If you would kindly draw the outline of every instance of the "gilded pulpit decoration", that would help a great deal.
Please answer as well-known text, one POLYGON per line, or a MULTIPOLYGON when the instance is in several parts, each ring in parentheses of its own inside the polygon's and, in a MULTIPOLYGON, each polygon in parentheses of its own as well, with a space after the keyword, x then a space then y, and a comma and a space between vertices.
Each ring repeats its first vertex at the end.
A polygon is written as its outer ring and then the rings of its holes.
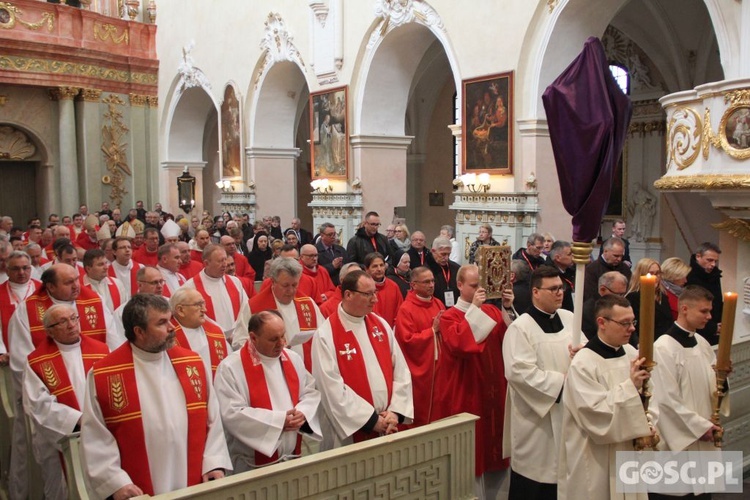
POLYGON ((289 32, 285 23, 280 14, 276 13, 270 12, 265 22, 264 35, 259 47, 266 54, 260 70, 257 75, 254 85, 257 90, 260 79, 273 64, 277 62, 288 61, 297 63, 304 70, 305 64, 299 51, 294 44, 294 38, 289 32))
POLYGON ((35 145, 31 142, 26 134, 16 128, 9 126, 0 126, 0 160, 25 160, 33 156, 36 151, 35 145))
POLYGON ((241 155, 240 132, 240 106, 234 89, 230 84, 225 88, 224 99, 221 106, 222 142, 222 177, 237 177, 241 176, 241 155))
POLYGON ((750 189, 750 175, 736 174, 738 175, 705 175, 683 176, 675 176, 663 177, 654 182, 654 187, 660 190, 667 190, 671 191, 680 190, 745 190, 750 189))
POLYGON ((118 34, 116 25, 108 23, 103 24, 95 22, 93 26, 94 38, 98 39, 104 42, 111 40, 113 43, 118 45, 124 42, 125 46, 129 44, 129 36, 127 27, 124 27, 122 33, 118 34))
POLYGON ((103 116, 109 123, 102 126, 102 144, 101 148, 104 155, 106 166, 110 174, 102 179, 103 183, 111 186, 110 199, 119 209, 123 196, 128 192, 123 186, 126 175, 131 176, 131 170, 127 162, 126 148, 127 144, 124 140, 129 130, 122 120, 121 108, 125 105, 120 97, 115 94, 111 94, 102 101, 108 105, 108 110, 103 116))
POLYGON ((716 229, 726 231, 731 235, 738 239, 746 242, 750 242, 750 223, 741 219, 730 218, 720 223, 711 224, 716 229))
POLYGON ((510 246, 489 246, 483 245, 478 248, 476 257, 476 261, 479 271, 479 286, 485 288, 487 299, 491 299, 502 298, 502 292, 507 288, 512 286, 510 272, 511 274, 511 266, 512 252, 510 246))
POLYGON ((704 160, 709 158, 709 145, 723 150, 731 157, 740 160, 750 159, 750 89, 739 89, 727 93, 724 97, 725 104, 729 104, 720 121, 717 135, 713 132, 711 124, 710 111, 706 108, 704 120, 705 124, 702 143, 704 160))
POLYGON ((698 157, 701 149, 701 142, 703 133, 701 119, 697 112, 690 108, 686 107, 682 107, 674 112, 668 123, 667 130, 667 167, 669 169, 674 164, 678 170, 684 169, 693 164, 698 157))
POLYGON ((7 29, 14 29, 17 24, 25 27, 30 30, 36 31, 46 25, 47 31, 51 33, 54 28, 55 15, 51 12, 44 12, 38 22, 32 22, 22 19, 23 11, 19 9, 9 2, 0 2, 0 28, 7 29))

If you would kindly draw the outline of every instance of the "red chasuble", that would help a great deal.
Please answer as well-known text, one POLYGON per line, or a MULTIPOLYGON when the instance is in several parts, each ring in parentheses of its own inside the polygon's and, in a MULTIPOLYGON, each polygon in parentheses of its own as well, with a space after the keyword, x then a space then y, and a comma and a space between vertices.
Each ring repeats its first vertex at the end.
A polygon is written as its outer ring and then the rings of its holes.
MULTIPOLYGON (((131 297, 138 293, 138 285, 136 276, 139 269, 143 266, 137 262, 131 260, 132 264, 133 264, 130 270, 130 293, 131 297)), ((113 278, 117 278, 117 275, 114 269, 114 267, 110 265, 107 271, 108 276, 113 278)))
POLYGON ((84 229, 76 238, 75 241, 75 245, 85 250, 96 249, 100 248, 97 241, 92 241, 84 229))
POLYGON ((191 259, 188 264, 181 264, 179 271, 186 279, 192 278, 202 271, 204 267, 202 261, 196 261, 191 259))
POLYGON ((315 302, 319 305, 325 302, 321 297, 324 293, 328 299, 335 290, 337 288, 332 281, 328 272, 323 266, 317 266, 315 271, 308 268, 303 265, 302 267, 304 276, 308 276, 314 280, 316 285, 317 294, 314 298, 315 302))
MULTIPOLYGON (((317 318, 312 299, 301 295, 298 288, 294 301, 300 332, 304 332, 318 329, 317 318)), ((250 309, 255 313, 271 310, 277 310, 277 305, 271 288, 269 287, 260 292, 250 300, 250 309)), ((308 371, 312 372, 311 348, 312 344, 312 339, 302 344, 305 366, 308 371)))
MULTIPOLYGON (((356 337, 352 331, 345 330, 337 310, 330 316, 330 323, 332 330, 332 337, 337 356, 339 371, 345 384, 358 395, 373 406, 373 399, 367 376, 367 369, 361 349, 356 337)), ((390 404, 393 386, 393 369, 392 354, 387 336, 384 331, 379 330, 384 327, 374 315, 368 314, 365 318, 366 331, 381 370, 383 374, 388 391, 388 404, 390 404)), ((354 443, 378 437, 378 433, 367 433, 363 431, 356 431, 353 437, 354 443)))
POLYGON ((338 307, 342 300, 341 290, 340 287, 336 287, 335 292, 331 295, 327 301, 320 305, 320 311, 324 318, 329 318, 338 307))
MULTIPOLYGON (((106 343, 106 327, 103 304, 101 298, 88 287, 81 287, 79 295, 75 302, 79 319, 81 335, 106 343)), ((27 316, 33 345, 37 347, 47 338, 43 324, 43 318, 46 311, 54 304, 44 288, 40 288, 36 292, 26 299, 27 316)))
MULTIPOLYGON (((250 406, 264 409, 273 410, 263 366, 252 341, 248 341, 242 349, 240 355, 250 398, 250 406)), ((289 389, 292 404, 296 407, 299 401, 300 385, 299 378, 293 363, 283 350, 279 357, 285 380, 289 389)), ((255 450, 254 458, 255 466, 261 466, 271 464, 279 460, 278 452, 275 452, 269 457, 255 450)), ((294 451, 294 455, 299 456, 301 452, 302 435, 298 434, 294 451)))
MULTIPOLYGON (((10 352, 8 333, 8 327, 9 321, 16 308, 18 303, 10 288, 10 281, 0 284, 0 323, 2 326, 2 338, 6 349, 10 352)), ((32 281, 38 289, 40 282, 32 279, 32 281)))
POLYGON ((236 252, 231 256, 235 263, 235 275, 239 278, 243 277, 248 279, 253 282, 255 281, 256 273, 254 269, 250 265, 246 257, 236 252))
POLYGON ((481 309, 497 323, 483 343, 477 344, 463 312, 455 307, 446 310, 440 321, 441 344, 439 365, 436 376, 433 420, 464 412, 472 413, 481 417, 476 426, 476 473, 477 477, 488 471, 502 470, 508 467, 510 461, 502 459, 502 433, 507 382, 505 378, 502 351, 502 343, 506 328, 500 312, 496 307, 484 304, 481 309))
POLYGON ((201 263, 202 266, 203 262, 203 250, 200 250, 194 249, 190 251, 191 260, 201 263))
POLYGON ((149 266, 156 267, 158 263, 158 251, 148 252, 144 243, 139 249, 133 251, 132 258, 135 261, 143 265, 149 266))
MULTIPOLYGON (((207 319, 202 326, 206 336, 209 350, 211 368, 213 381, 218 366, 221 361, 227 357, 227 347, 225 334, 219 325, 207 319)), ((173 317, 172 324, 175 329, 176 341, 176 345, 183 348, 192 350, 189 342, 181 325, 173 317)))
MULTIPOLYGON (((226 276, 223 276, 222 280, 228 293, 232 307, 234 318, 235 321, 239 314, 240 308, 240 292, 233 280, 226 276)), ((196 290, 200 293, 206 302, 207 316, 215 321, 217 321, 212 299, 206 290, 200 273, 193 277, 196 290)))
MULTIPOLYGON (((44 384, 52 395, 56 397, 58 403, 63 404, 76 410, 81 411, 61 353, 57 344, 50 337, 42 343, 27 357, 30 367, 44 384)), ((104 358, 110 353, 106 344, 81 335, 80 342, 84 371, 87 374, 96 362, 104 358)))
MULTIPOLYGON (((97 364, 93 371, 97 397, 108 429, 118 443, 122 468, 136 485, 149 495, 154 495, 144 431, 131 344, 127 342, 97 364)), ((200 357, 192 351, 179 347, 173 347, 167 351, 185 396, 188 426, 187 433, 187 487, 201 483, 203 457, 208 429, 208 411, 207 407, 208 389, 204 365, 200 357)))
POLYGON ((435 378, 438 364, 439 342, 436 346, 436 336, 432 330, 433 320, 445 308, 442 302, 433 297, 430 301, 424 302, 411 290, 399 310, 394 331, 395 336, 402 350, 411 373, 412 381, 414 408, 414 422, 411 428, 433 422, 432 414, 435 386, 435 378))
POLYGON ((392 328, 395 324, 396 318, 399 309, 403 301, 403 296, 398 286, 392 280, 384 279, 383 282, 376 282, 376 292, 378 300, 373 308, 373 312, 385 319, 392 328))

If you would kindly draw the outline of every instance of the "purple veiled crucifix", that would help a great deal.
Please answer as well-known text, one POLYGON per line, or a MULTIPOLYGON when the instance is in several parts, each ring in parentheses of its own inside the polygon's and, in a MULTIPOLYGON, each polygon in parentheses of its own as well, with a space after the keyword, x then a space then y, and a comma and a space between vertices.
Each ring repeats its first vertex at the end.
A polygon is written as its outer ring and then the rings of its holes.
POLYGON ((592 241, 596 237, 609 200, 616 165, 622 152, 632 112, 631 100, 621 91, 610 71, 601 41, 591 36, 585 43, 582 51, 545 91, 542 98, 547 117, 550 136, 559 179, 563 204, 567 212, 572 216, 574 260, 576 264, 573 345, 577 347, 580 343, 585 265, 593 248, 592 241))

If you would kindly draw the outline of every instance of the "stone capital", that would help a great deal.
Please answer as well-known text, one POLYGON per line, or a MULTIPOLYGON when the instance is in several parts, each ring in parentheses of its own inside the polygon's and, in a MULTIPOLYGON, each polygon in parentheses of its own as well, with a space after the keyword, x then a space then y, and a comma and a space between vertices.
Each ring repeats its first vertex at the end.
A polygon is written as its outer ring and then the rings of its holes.
POLYGON ((50 96, 51 99, 56 101, 67 100, 73 100, 80 91, 81 89, 77 87, 61 86, 62 87, 53 88, 49 90, 50 96))
POLYGON ((102 93, 102 90, 85 88, 80 90, 81 91, 78 97, 79 100, 87 102, 100 102, 102 93))
POLYGON ((148 96, 131 93, 129 97, 131 107, 145 107, 147 104, 148 96))

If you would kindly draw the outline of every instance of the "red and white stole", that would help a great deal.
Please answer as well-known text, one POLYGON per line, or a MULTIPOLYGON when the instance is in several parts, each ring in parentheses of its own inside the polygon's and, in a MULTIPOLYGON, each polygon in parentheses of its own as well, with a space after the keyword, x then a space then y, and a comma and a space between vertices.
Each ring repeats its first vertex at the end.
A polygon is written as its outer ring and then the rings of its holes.
MULTIPOLYGON (((79 295, 75 302, 79 319, 81 334, 102 342, 106 344, 106 327, 103 304, 101 299, 94 291, 87 287, 81 287, 79 295)), ((36 347, 47 338, 43 324, 43 317, 48 308, 54 304, 44 288, 40 288, 26 300, 27 317, 29 324, 32 343, 36 347)))
MULTIPOLYGON (((344 328, 337 309, 329 318, 339 371, 345 384, 350 387, 353 391, 372 405, 374 404, 372 394, 367 377, 367 371, 364 358, 358 341, 353 332, 344 328)), ((393 368, 392 355, 388 338, 385 332, 380 330, 384 326, 373 314, 367 314, 364 320, 368 338, 375 354, 384 377, 388 393, 388 403, 390 404, 393 385, 393 368)), ((355 443, 378 436, 374 433, 366 433, 359 431, 353 436, 355 443)))
MULTIPOLYGON (((9 321, 17 306, 24 298, 20 301, 14 295, 10 286, 10 280, 0 284, 0 323, 2 326, 2 339, 7 350, 10 351, 8 332, 8 327, 9 321)), ((40 282, 32 279, 31 281, 36 289, 40 286, 40 282)))
MULTIPOLYGON (((262 362, 258 355, 252 340, 248 340, 241 350, 240 355, 252 407, 273 410, 267 383, 262 362)), ((282 349, 279 359, 286 382, 289 389, 292 403, 295 408, 299 401, 300 383, 298 375, 292 361, 282 349)), ((269 457, 255 450, 255 466, 261 466, 271 464, 280 460, 277 451, 269 457)), ((298 457, 301 452, 301 435, 298 433, 294 453, 298 457)))
MULTIPOLYGON (((238 317, 240 309, 240 294, 236 285, 231 278, 225 275, 222 279, 225 286, 231 302, 234 318, 235 319, 238 317)), ((207 314, 212 320, 217 321, 212 299, 206 290, 202 278, 201 273, 197 273, 193 278, 196 290, 201 294, 206 302, 207 314)))
MULTIPOLYGON (((120 452, 121 467, 146 494, 154 495, 146 446, 140 401, 137 387, 131 343, 127 342, 96 365, 93 371, 97 397, 108 429, 117 441, 120 452)), ((173 347, 167 351, 185 396, 188 427, 187 432, 187 487, 201 483, 203 456, 208 429, 208 412, 207 408, 208 386, 203 362, 197 354, 181 347, 173 347)))
MULTIPOLYGON (((166 298, 170 298, 172 290, 170 290, 168 281, 165 281, 162 291, 162 296, 166 298)), ((179 273, 173 273, 177 276, 178 284, 178 288, 182 286, 186 281, 183 275, 179 273)), ((161 273, 169 272, 165 269, 161 273)), ((160 271, 164 268, 157 267, 160 271)))
MULTIPOLYGON (((46 341, 41 343, 28 357, 29 366, 44 384, 52 395, 56 397, 58 403, 63 404, 76 410, 81 411, 60 350, 57 344, 50 337, 46 341)), ((88 373, 96 362, 104 358, 110 353, 106 344, 81 336, 80 341, 80 347, 83 361, 84 373, 88 373)))
MULTIPOLYGON (((310 297, 295 297, 294 301, 299 327, 301 332, 305 332, 313 330, 317 330, 318 326, 317 321, 317 315, 315 311, 314 302, 310 297)), ((312 372, 312 357, 311 353, 312 339, 302 344, 303 352, 303 357, 305 366, 308 371, 312 372)))
MULTIPOLYGON (((217 368, 220 362, 227 357, 227 350, 226 337, 220 326, 210 320, 206 320, 202 326, 206 336, 208 345, 212 375, 212 381, 215 376, 217 368)), ((189 342, 181 325, 173 318, 172 323, 175 329, 176 339, 176 345, 188 349, 192 350, 189 342)))
MULTIPOLYGON (((132 265, 130 271, 130 293, 131 297, 138 293, 138 285, 136 275, 141 266, 141 264, 131 260, 132 265)), ((110 265, 107 272, 109 277, 118 278, 116 273, 113 265, 110 265)))
MULTIPOLYGON (((113 305, 113 310, 117 309, 122 303, 122 298, 119 289, 117 285, 114 281, 112 277, 107 276, 105 279, 108 289, 113 305)), ((96 294, 97 292, 93 288, 91 282, 84 279, 85 274, 79 274, 79 280, 82 286, 83 287, 87 287, 96 294)), ((111 265, 110 267, 107 269, 111 269, 111 265)))

